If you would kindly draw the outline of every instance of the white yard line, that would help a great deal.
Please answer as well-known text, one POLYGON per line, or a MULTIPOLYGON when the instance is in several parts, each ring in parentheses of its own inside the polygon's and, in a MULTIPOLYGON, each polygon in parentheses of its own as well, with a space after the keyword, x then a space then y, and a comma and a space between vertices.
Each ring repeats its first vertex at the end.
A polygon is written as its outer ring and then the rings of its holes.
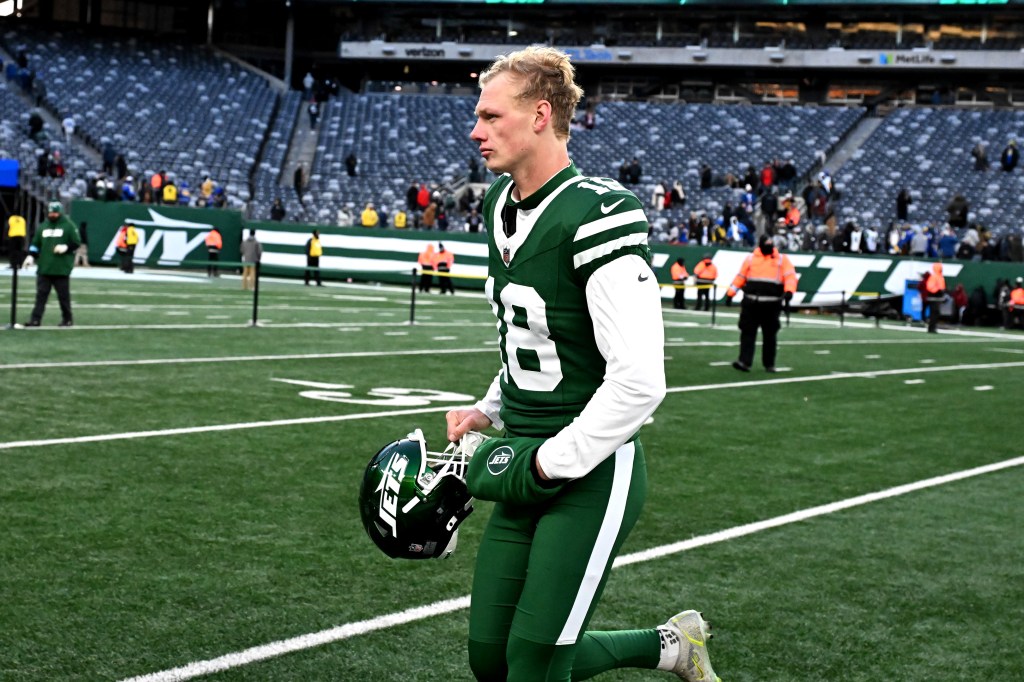
MULTIPOLYGON (((400 415, 442 412, 458 406, 438 406, 414 409, 253 422, 249 422, 143 431, 48 439, 5 442, 0 442, 0 450, 44 446, 184 435, 202 433, 345 421, 400 415)), ((1002 369, 1024 367, 1024 361, 1016 362, 942 366, 917 367, 849 373, 837 373, 799 377, 791 377, 667 388, 667 393, 679 393, 782 384, 788 384, 858 378, 866 378, 951 371, 1002 369)), ((441 351, 405 351, 411 355, 445 352, 441 351)), ((449 352, 493 352, 492 349, 467 350, 449 352)), ((340 354, 358 357, 374 354, 368 353, 340 354)))
MULTIPOLYGON (((282 640, 167 670, 126 679, 122 682, 177 682, 254 663, 260 661, 385 629, 468 608, 471 598, 467 595, 343 625, 318 632, 282 640)), ((614 568, 650 561, 694 549, 740 538, 749 535, 918 491, 986 474, 1024 465, 1024 456, 935 477, 794 512, 618 557, 613 564, 614 568)))

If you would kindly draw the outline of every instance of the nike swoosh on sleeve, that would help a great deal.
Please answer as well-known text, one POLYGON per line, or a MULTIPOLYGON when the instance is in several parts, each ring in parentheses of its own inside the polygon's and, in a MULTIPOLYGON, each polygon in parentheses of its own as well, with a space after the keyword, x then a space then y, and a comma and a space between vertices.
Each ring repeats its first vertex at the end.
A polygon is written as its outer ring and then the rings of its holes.
POLYGON ((625 200, 623 198, 609 205, 601 204, 600 208, 603 214, 607 214, 613 210, 620 204, 625 200))

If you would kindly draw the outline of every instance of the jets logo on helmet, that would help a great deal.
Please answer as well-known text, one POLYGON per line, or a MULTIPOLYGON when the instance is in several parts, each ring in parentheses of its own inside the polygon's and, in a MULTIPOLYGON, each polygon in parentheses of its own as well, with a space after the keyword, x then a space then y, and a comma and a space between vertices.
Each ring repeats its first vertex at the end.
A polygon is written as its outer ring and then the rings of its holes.
POLYGON ((422 430, 417 429, 407 437, 384 446, 370 461, 365 472, 359 494, 360 513, 365 530, 371 539, 384 553, 393 558, 422 559, 448 557, 457 545, 458 527, 473 510, 472 499, 464 482, 469 461, 476 448, 486 437, 472 432, 442 452, 429 452, 422 430))

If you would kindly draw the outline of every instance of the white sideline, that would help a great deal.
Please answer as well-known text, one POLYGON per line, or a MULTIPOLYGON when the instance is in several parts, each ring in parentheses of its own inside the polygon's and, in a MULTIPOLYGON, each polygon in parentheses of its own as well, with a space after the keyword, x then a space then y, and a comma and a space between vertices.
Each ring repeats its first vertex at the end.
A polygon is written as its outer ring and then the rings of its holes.
MULTIPOLYGON (((318 423, 326 423, 402 415, 444 412, 459 405, 447 405, 412 409, 352 414, 224 424, 133 432, 129 432, 49 439, 0 442, 0 450, 30 447, 123 440, 139 438, 185 435, 189 434, 318 423)), ((801 377, 791 377, 667 388, 667 393, 679 393, 723 389, 859 378, 873 378, 883 376, 969 370, 1001 369, 1024 367, 1024 361, 1015 362, 917 367, 849 373, 834 373, 801 377)), ((493 348, 476 351, 461 350, 448 352, 493 352, 493 348)), ((340 356, 361 356, 367 353, 338 354, 340 356)), ((406 351, 407 354, 420 354, 425 351, 406 351)), ((434 353, 446 352, 439 350, 434 353)))
MULTIPOLYGON (((190 679, 276 657, 281 655, 338 641, 407 623, 468 608, 471 597, 463 596, 324 630, 251 648, 204 661, 198 661, 176 668, 126 679, 121 682, 173 682, 190 679)), ((614 562, 613 568, 649 561, 670 555, 752 534, 843 510, 1001 470, 1024 465, 1024 456, 935 477, 806 509, 708 534, 619 557, 614 562)))

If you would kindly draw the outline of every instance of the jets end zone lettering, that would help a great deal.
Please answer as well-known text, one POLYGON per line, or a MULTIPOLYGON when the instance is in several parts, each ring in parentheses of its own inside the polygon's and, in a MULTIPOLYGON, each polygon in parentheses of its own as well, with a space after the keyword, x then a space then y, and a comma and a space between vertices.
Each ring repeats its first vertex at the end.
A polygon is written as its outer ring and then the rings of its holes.
POLYGON ((119 228, 127 221, 134 222, 139 238, 134 254, 134 261, 140 264, 176 266, 187 260, 207 260, 205 241, 207 235, 214 226, 222 233, 223 247, 220 257, 222 261, 236 261, 240 259, 239 245, 242 228, 241 213, 232 210, 150 206, 129 203, 76 200, 72 205, 72 218, 80 227, 87 226, 90 261, 96 263, 118 262, 117 243, 119 228))

